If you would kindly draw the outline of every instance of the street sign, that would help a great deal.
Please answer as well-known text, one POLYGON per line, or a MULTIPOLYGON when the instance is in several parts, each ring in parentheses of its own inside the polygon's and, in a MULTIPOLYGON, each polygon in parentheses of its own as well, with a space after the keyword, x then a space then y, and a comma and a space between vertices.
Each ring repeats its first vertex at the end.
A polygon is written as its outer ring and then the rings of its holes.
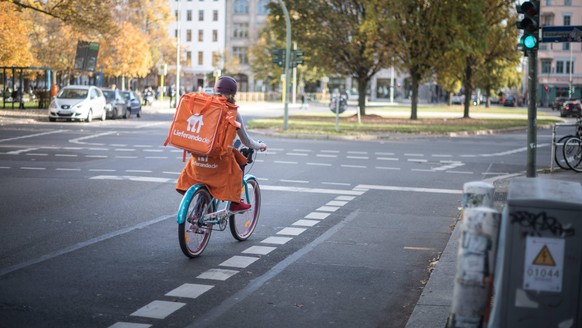
POLYGON ((542 29, 542 43, 561 42, 582 42, 582 26, 543 26, 542 29))

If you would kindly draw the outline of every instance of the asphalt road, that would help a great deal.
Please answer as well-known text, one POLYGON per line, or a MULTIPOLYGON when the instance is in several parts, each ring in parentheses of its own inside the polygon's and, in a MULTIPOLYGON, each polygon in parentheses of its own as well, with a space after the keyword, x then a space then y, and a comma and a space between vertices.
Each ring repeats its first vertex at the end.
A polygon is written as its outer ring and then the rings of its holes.
MULTIPOLYGON (((207 249, 200 258, 188 259, 179 250, 175 217, 180 198, 172 187, 183 165, 181 151, 163 145, 172 114, 145 112, 141 119, 94 122, 90 124, 62 122, 52 123, 5 124, 0 131, 0 327, 326 327, 404 327, 426 282, 431 264, 446 246, 460 203, 463 183, 526 170, 526 132, 453 138, 443 137, 413 137, 366 141, 293 139, 254 135, 269 144, 269 151, 260 154, 250 172, 259 178, 263 197, 260 222, 252 238, 245 242, 236 242, 228 231, 214 233, 207 249)), ((549 166, 551 130, 538 131, 537 167, 549 166)))

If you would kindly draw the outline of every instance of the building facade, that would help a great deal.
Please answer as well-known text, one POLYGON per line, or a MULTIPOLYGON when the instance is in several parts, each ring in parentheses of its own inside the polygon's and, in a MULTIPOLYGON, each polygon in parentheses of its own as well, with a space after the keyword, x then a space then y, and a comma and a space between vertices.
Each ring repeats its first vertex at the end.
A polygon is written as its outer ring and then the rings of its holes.
MULTIPOLYGON (((582 96, 582 68, 580 64, 582 61, 582 43, 578 42, 565 42, 563 43, 540 43, 538 54, 538 88, 537 92, 538 103, 544 107, 550 106, 556 97, 570 97, 580 99, 582 96)), ((541 0, 540 22, 541 26, 578 26, 582 25, 582 0, 541 0)))

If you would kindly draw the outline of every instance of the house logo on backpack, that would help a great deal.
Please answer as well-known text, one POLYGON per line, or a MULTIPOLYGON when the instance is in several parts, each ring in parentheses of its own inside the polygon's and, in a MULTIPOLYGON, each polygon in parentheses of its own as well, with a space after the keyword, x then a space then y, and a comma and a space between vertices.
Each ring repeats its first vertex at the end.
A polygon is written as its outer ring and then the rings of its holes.
POLYGON ((210 144, 211 140, 205 137, 202 137, 198 135, 201 129, 204 124, 203 119, 203 114, 195 114, 188 117, 187 122, 186 131, 181 131, 174 129, 173 134, 176 136, 203 143, 210 144), (196 134, 190 134, 194 132, 196 134))

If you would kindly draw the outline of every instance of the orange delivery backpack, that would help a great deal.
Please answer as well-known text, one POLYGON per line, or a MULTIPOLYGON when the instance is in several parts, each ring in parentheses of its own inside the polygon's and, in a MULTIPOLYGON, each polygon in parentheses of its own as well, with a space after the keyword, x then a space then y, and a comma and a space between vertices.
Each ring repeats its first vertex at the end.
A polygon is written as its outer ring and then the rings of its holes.
POLYGON ((181 96, 177 109, 166 140, 164 146, 169 144, 177 148, 184 150, 184 162, 186 157, 186 152, 201 156, 221 156, 231 152, 231 147, 236 134, 236 130, 240 127, 240 123, 236 121, 238 106, 227 101, 225 97, 192 92, 181 96))

